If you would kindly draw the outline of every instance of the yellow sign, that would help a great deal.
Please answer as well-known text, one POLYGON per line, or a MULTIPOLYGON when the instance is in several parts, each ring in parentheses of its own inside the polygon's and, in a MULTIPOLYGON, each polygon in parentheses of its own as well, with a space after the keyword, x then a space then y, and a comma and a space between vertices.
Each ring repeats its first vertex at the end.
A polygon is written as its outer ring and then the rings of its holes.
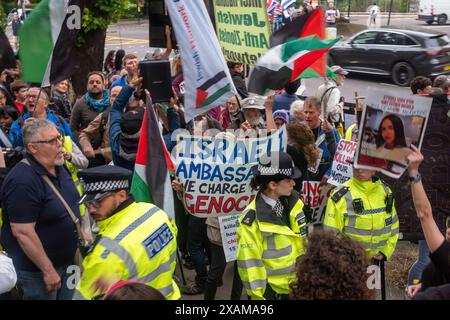
POLYGON ((266 8, 266 0, 214 0, 214 7, 217 36, 223 52, 225 60, 245 64, 254 65, 260 56, 264 54, 269 48, 269 41, 270 31, 266 8))
POLYGON ((446 65, 448 66, 444 66, 444 69, 445 71, 450 70, 450 65, 446 65))

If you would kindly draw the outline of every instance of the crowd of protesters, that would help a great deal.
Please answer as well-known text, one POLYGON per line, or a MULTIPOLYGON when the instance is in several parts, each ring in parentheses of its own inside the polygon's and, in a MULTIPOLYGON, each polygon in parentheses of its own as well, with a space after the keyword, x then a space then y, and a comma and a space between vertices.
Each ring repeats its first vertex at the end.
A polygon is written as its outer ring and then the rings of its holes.
MULTIPOLYGON (((166 50, 147 54, 146 59, 171 60, 173 99, 164 103, 147 105, 140 75, 138 57, 120 50, 108 52, 102 70, 92 71, 87 75, 85 92, 76 94, 68 78, 47 89, 20 81, 20 64, 14 69, 0 70, 0 145, 4 151, 0 156, 2 216, 1 244, 6 251, 0 253, 0 293, 7 294, 15 287, 23 299, 63 299, 99 297, 106 300, 143 299, 178 299, 178 285, 184 295, 204 295, 204 299, 215 299, 217 290, 222 285, 226 264, 218 218, 201 218, 187 214, 180 198, 175 198, 175 225, 164 231, 176 236, 170 249, 179 251, 181 268, 195 271, 195 281, 184 286, 174 273, 173 252, 167 254, 164 271, 147 282, 128 278, 103 279, 94 258, 111 259, 111 264, 119 264, 112 255, 95 249, 96 242, 108 247, 104 238, 101 207, 105 201, 112 201, 115 212, 137 205, 128 193, 129 186, 112 189, 85 202, 78 199, 87 195, 88 176, 110 171, 103 166, 110 164, 130 171, 117 171, 117 176, 123 177, 134 170, 145 108, 154 108, 167 149, 171 151, 175 144, 171 134, 178 129, 187 129, 191 135, 209 135, 217 130, 243 137, 254 129, 258 135, 263 129, 271 132, 286 127, 288 135, 287 151, 264 156, 254 169, 251 184, 257 195, 240 219, 237 235, 237 259, 233 264, 231 299, 374 299, 374 292, 366 286, 368 265, 392 258, 396 248, 399 224, 394 203, 389 207, 383 203, 392 195, 392 190, 369 170, 354 169, 354 176, 344 188, 334 191, 328 203, 324 222, 307 231, 311 220, 309 186, 311 181, 327 184, 339 140, 352 135, 355 126, 344 128, 344 102, 337 86, 343 85, 347 72, 337 65, 332 67, 335 77, 326 80, 314 96, 304 97, 297 95, 301 81, 292 81, 273 96, 263 97, 248 93, 241 64, 228 62, 228 68, 238 94, 219 106, 186 122, 183 103, 184 83, 181 56, 172 54, 171 44, 166 50), (372 232, 380 220, 374 216, 368 228, 360 219, 363 209, 347 207, 348 199, 357 195, 370 203, 386 207, 383 213, 390 217, 388 234, 381 234, 376 243, 350 231, 359 228, 359 235, 372 232), (67 285, 67 268, 74 264, 81 265, 72 219, 66 212, 67 206, 81 222, 83 239, 95 242, 87 254, 86 275, 97 275, 98 279, 82 280, 76 291, 67 285), (145 284, 156 280, 159 275, 169 285, 157 290, 145 284), (60 201, 58 193, 52 191, 55 184, 64 201, 60 201), (91 281, 98 294, 90 292, 91 281), (79 176, 87 176, 81 185, 79 176)), ((412 266, 406 294, 413 299, 448 299, 450 295, 450 225, 443 236, 432 215, 433 210, 427 198, 421 180, 410 183, 414 206, 425 237, 419 241, 419 260, 412 266)), ((424 77, 416 77, 411 84, 412 94, 433 97, 433 108, 449 109, 449 76, 439 76, 433 81, 424 77)), ((413 146, 408 159, 408 176, 417 176, 425 155, 413 146)), ((132 264, 133 256, 125 250, 115 248, 119 260, 123 258, 128 270, 146 268, 140 263, 132 264)), ((182 183, 175 178, 171 185, 178 196, 183 193, 182 183)), ((166 34, 170 39, 170 29, 166 28, 166 34)))

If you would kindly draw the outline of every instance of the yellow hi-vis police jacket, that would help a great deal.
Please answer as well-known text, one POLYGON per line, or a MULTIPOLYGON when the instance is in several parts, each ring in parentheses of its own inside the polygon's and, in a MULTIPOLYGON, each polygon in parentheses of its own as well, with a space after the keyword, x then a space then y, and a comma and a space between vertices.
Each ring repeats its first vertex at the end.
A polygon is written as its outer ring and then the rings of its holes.
MULTIPOLYGON (((73 165, 70 161, 66 160, 65 163, 71 174, 73 180, 78 191, 80 195, 80 197, 83 193, 83 189, 78 177, 78 168, 73 165)), ((70 136, 64 136, 64 142, 63 147, 65 152, 70 153, 72 153, 73 150, 72 141, 70 136)), ((81 216, 85 216, 85 205, 81 203, 80 208, 80 212, 81 216)))
POLYGON ((137 203, 131 198, 122 204, 123 208, 108 219, 98 222, 100 237, 96 239, 96 244, 83 262, 83 274, 77 286, 73 300, 89 299, 105 292, 96 292, 93 287, 94 282, 101 277, 107 279, 140 281, 158 290, 168 299, 180 299, 179 289, 173 278, 176 265, 176 254, 177 246, 176 242, 177 230, 165 212, 150 203, 137 203))
POLYGON ((288 215, 289 225, 273 213, 271 208, 261 197, 259 192, 254 201, 248 206, 239 220, 239 225, 237 229, 237 261, 239 274, 248 295, 254 300, 265 299, 264 294, 268 285, 278 294, 289 294, 289 283, 295 279, 295 264, 297 257, 305 253, 305 239, 307 235, 306 218, 303 212, 303 204, 299 197, 298 193, 294 191, 290 197, 284 197, 280 198, 288 215))
POLYGON ((365 247, 370 259, 381 251, 388 260, 393 254, 398 239, 399 223, 394 204, 393 198, 389 188, 379 179, 375 182, 369 181, 361 181, 353 178, 344 183, 342 188, 338 188, 331 196, 328 201, 324 221, 324 228, 336 230, 345 234, 359 242, 365 247))

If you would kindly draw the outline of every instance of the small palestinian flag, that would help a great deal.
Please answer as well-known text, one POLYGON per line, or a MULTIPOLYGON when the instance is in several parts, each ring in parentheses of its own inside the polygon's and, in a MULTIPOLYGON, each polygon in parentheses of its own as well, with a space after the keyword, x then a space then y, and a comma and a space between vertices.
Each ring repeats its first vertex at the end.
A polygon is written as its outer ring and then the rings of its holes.
POLYGON ((287 42, 271 49, 257 61, 256 65, 249 77, 248 87, 248 91, 256 94, 263 95, 269 90, 278 90, 283 88, 285 84, 296 79, 309 67, 326 53, 339 39, 326 40, 322 40, 315 36, 310 36, 287 42))
POLYGON ((72 0, 68 1, 56 0, 43 0, 39 4, 33 11, 33 13, 26 19, 19 32, 20 49, 19 53, 22 66, 22 80, 27 82, 42 83, 43 87, 53 84, 70 77, 79 66, 75 52, 75 43, 81 27, 81 23, 85 0, 72 0))
POLYGON ((206 81, 201 87, 197 88, 196 104, 196 108, 206 107, 212 103, 214 103, 218 98, 227 93, 231 90, 230 82, 229 84, 225 71, 220 71, 222 72, 217 73, 214 77, 206 81), (213 89, 215 90, 211 96, 207 89, 213 89), (220 85, 221 81, 224 84, 220 85))

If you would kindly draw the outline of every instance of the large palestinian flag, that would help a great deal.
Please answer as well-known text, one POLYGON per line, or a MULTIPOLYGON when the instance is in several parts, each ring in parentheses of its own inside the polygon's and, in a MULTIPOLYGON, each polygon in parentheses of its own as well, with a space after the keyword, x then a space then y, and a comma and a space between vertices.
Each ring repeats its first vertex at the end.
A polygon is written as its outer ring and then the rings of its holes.
POLYGON ((287 83, 296 79, 309 67, 326 53, 339 39, 326 40, 322 40, 315 36, 309 36, 303 38, 297 39, 277 46, 271 49, 259 59, 249 78, 248 87, 248 92, 264 95, 268 89, 278 90, 283 88, 287 83))
MULTIPOLYGON (((151 103, 147 103, 147 107, 144 116, 142 127, 141 136, 139 142, 135 167, 131 189, 131 191, 137 202, 147 202, 152 203, 162 209, 168 214, 170 218, 174 218, 174 203, 173 194, 170 177, 170 172, 176 171, 161 134, 155 112, 151 103)), ((151 101, 148 97, 146 101, 151 101)))
MULTIPOLYGON (((283 43, 296 39, 309 36, 314 35, 323 40, 326 39, 325 22, 325 15, 322 8, 318 7, 318 8, 309 13, 302 15, 287 23, 281 28, 272 34, 270 38, 270 46, 274 47, 283 43)), ((314 78, 324 76, 335 77, 334 73, 327 66, 327 56, 326 54, 318 59, 299 76, 301 78, 314 78)))
POLYGON ((70 77, 78 66, 78 62, 75 53, 75 42, 81 27, 82 14, 85 0, 71 0, 66 4, 67 1, 59 0, 43 0, 26 19, 19 32, 20 49, 19 54, 22 66, 22 80, 27 82, 42 83, 43 87, 50 85, 70 77))

